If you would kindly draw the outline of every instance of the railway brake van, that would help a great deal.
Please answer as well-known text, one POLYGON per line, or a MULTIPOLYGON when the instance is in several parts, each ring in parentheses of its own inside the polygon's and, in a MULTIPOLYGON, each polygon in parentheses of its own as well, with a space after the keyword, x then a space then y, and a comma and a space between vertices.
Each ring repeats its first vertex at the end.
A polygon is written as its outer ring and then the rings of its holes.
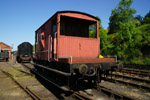
MULTIPOLYGON (((42 65, 46 65, 51 72, 52 76, 56 79, 63 80, 65 82, 64 77, 70 78, 69 79, 66 83, 70 86, 75 83, 77 84, 79 80, 88 81, 94 84, 96 84, 100 82, 101 78, 101 73, 104 73, 109 71, 112 67, 117 66, 115 57, 109 58, 99 58, 100 49, 99 45, 99 19, 91 15, 82 12, 72 11, 61 11, 57 12, 40 27, 35 31, 35 45, 36 43, 35 52, 34 63, 37 64, 42 65), (96 30, 95 31, 96 36, 92 38, 90 38, 89 34, 89 30, 93 28, 92 27, 96 30), (57 78, 57 75, 61 75, 59 76, 57 78)), ((43 67, 39 67, 36 66, 37 70, 43 67)))

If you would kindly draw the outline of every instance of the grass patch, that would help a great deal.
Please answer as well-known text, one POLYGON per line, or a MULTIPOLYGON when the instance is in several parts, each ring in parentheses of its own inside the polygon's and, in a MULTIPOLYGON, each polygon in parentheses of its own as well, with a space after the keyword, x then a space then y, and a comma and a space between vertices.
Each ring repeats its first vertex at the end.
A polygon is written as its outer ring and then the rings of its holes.
POLYGON ((16 69, 11 69, 13 70, 9 70, 8 73, 10 73, 13 77, 15 80, 19 80, 30 79, 34 77, 32 76, 28 76, 24 73, 21 72, 16 69))
POLYGON ((19 87, 16 83, 15 85, 11 85, 10 88, 13 89, 17 89, 15 88, 19 87))
POLYGON ((34 78, 31 76, 22 76, 20 77, 14 77, 14 79, 18 80, 22 80, 34 78))
POLYGON ((126 91, 122 93, 124 93, 124 94, 128 96, 132 96, 132 93, 126 91))

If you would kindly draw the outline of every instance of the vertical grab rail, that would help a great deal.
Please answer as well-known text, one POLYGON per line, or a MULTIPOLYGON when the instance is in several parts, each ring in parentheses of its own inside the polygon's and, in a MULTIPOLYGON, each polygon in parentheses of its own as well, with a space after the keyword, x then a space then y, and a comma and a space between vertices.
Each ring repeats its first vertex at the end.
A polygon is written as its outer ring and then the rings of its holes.
POLYGON ((57 50, 56 52, 57 42, 56 44, 57 40, 56 42, 57 34, 57 32, 55 32, 54 35, 54 42, 53 40, 54 44, 53 47, 54 45, 54 58, 56 61, 56 57, 57 53, 56 54, 57 50))
POLYGON ((50 38, 51 36, 49 34, 48 41, 48 62, 50 62, 50 38))

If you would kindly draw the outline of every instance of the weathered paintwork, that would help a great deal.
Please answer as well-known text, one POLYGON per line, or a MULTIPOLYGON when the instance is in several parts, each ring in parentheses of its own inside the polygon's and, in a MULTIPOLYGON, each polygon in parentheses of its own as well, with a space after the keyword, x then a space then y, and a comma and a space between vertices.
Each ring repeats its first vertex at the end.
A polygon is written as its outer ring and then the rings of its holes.
POLYGON ((58 48, 58 57, 61 58, 65 58, 65 57, 67 58, 73 56, 71 57, 76 57, 77 59, 77 57, 81 58, 86 57, 93 57, 95 58, 99 56, 99 41, 98 39, 88 38, 75 37, 67 36, 61 36, 59 37, 58 48))

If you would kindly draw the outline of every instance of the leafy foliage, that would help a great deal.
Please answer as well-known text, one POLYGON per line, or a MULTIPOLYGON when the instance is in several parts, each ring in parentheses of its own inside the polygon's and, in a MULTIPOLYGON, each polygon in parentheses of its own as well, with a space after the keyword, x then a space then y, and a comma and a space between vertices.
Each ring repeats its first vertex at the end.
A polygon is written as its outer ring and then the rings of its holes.
POLYGON ((138 19, 134 19, 133 22, 136 26, 140 26, 141 24, 141 23, 138 19))
POLYGON ((92 25, 90 25, 89 30, 89 37, 92 38, 96 38, 96 25, 94 24, 92 25))
POLYGON ((143 24, 150 24, 150 10, 146 15, 143 20, 143 24))
POLYGON ((136 30, 139 30, 138 36, 139 34, 142 38, 142 46, 146 45, 150 46, 150 24, 145 24, 136 28, 138 29, 136 30))
POLYGON ((130 8, 131 4, 132 4, 133 0, 122 0, 114 10, 113 8, 111 15, 109 19, 110 20, 109 27, 109 31, 110 29, 109 34, 110 34, 118 32, 119 29, 120 31, 119 23, 122 22, 122 23, 127 22, 133 20, 134 16, 132 15, 136 13, 136 12, 137 11, 132 8, 130 8))
POLYGON ((117 33, 112 34, 108 36, 108 37, 110 41, 105 52, 102 53, 105 55, 116 55, 118 58, 126 63, 143 64, 148 64, 150 65, 148 62, 150 58, 143 58, 143 54, 141 50, 143 48, 145 48, 145 46, 149 46, 150 48, 150 24, 140 25, 142 26, 137 27, 132 23, 134 22, 129 22, 127 23, 120 23, 120 31, 117 33))
POLYGON ((126 61, 124 62, 127 64, 135 64, 146 65, 150 65, 150 58, 147 57, 142 59, 141 58, 137 58, 126 61))
POLYGON ((150 66, 150 58, 143 58, 143 54, 142 50, 145 46, 149 46, 150 48, 150 24, 146 24, 150 22, 149 21, 150 11, 144 18, 144 19, 139 15, 135 17, 133 15, 137 11, 129 7, 132 4, 133 0, 121 0, 121 1, 116 8, 112 10, 112 13, 110 17, 109 29, 108 36, 106 30, 105 32, 101 29, 100 33, 101 41, 101 51, 102 55, 116 55, 118 58, 126 63, 145 64, 149 64, 150 66))

